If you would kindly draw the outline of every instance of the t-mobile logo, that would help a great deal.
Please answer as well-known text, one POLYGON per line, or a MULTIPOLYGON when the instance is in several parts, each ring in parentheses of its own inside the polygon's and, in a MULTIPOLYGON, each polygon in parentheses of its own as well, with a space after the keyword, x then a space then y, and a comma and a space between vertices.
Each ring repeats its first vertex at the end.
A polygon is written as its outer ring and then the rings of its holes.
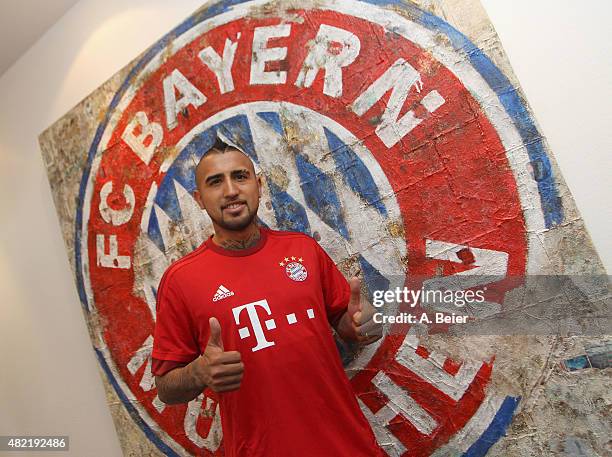
MULTIPOLYGON (((240 316, 243 310, 245 310, 250 321, 251 326, 257 342, 256 346, 252 348, 253 352, 276 345, 273 341, 267 341, 265 333, 257 311, 258 306, 267 312, 267 316, 271 316, 271 311, 268 302, 264 299, 236 307, 232 309, 235 322, 238 326, 240 325, 240 316)), ((240 338, 243 339, 250 336, 251 332, 248 326, 244 326, 238 328, 240 338)), ((276 329, 276 322, 272 317, 263 322, 267 330, 272 330, 276 329)), ((287 324, 292 325, 298 321, 295 313, 286 314, 287 324)), ((309 319, 314 319, 314 309, 308 309, 306 313, 309 319)))

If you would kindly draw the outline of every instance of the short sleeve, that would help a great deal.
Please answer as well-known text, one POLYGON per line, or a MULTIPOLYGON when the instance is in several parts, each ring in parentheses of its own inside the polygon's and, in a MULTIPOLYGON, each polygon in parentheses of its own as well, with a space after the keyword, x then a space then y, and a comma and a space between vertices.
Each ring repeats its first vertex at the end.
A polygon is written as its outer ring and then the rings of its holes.
POLYGON ((350 297, 350 287, 346 279, 326 252, 315 242, 317 247, 319 258, 322 289, 329 323, 335 328, 347 308, 350 297))
POLYGON ((198 357, 200 353, 195 331, 188 308, 186 307, 181 295, 172 280, 172 271, 170 270, 163 275, 157 295, 157 308, 152 357, 159 360, 166 360, 178 362, 190 362, 198 357))
POLYGON ((151 371, 154 376, 162 376, 174 369, 185 366, 189 363, 186 362, 179 362, 168 360, 160 360, 152 357, 151 371))

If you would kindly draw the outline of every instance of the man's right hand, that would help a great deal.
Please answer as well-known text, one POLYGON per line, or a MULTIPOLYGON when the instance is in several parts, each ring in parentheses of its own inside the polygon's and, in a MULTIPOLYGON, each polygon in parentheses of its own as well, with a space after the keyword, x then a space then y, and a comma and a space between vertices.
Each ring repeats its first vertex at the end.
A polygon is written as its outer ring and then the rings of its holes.
POLYGON ((223 344, 221 337, 221 328, 217 319, 213 317, 209 318, 210 330, 210 334, 208 343, 202 356, 201 356, 192 363, 192 375, 198 383, 203 383, 207 387, 216 392, 226 392, 236 390, 240 387, 244 370, 244 366, 241 360, 241 354, 237 351, 224 351, 223 344))

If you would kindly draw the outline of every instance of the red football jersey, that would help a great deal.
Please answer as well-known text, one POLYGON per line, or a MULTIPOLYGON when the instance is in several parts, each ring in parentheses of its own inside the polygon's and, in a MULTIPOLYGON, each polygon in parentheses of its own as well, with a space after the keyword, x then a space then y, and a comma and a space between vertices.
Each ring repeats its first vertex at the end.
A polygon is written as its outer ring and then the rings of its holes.
POLYGON ((188 363, 203 353, 209 338, 209 317, 217 317, 221 327, 224 350, 239 350, 245 368, 241 386, 238 390, 219 394, 225 453, 229 457, 285 457, 340 456, 369 457, 385 455, 377 445, 371 428, 360 409, 349 381, 344 372, 330 327, 346 310, 350 293, 348 283, 330 258, 313 239, 300 233, 284 232, 261 229, 261 238, 257 245, 245 250, 225 250, 208 240, 195 251, 172 265, 163 276, 159 289, 153 351, 154 360, 188 363))

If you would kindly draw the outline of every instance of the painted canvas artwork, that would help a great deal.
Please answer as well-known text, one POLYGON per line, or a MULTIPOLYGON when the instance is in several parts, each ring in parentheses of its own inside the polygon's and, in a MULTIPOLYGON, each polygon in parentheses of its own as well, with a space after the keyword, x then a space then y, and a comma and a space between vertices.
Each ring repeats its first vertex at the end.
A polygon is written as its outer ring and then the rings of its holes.
MULTIPOLYGON (((68 255, 119 438, 126 455, 223 455, 223 440, 217 395, 207 390, 188 404, 169 406, 159 400, 150 366, 158 284, 168 265, 200 246, 212 233, 211 221, 194 200, 194 167, 220 134, 240 147, 254 161, 264 183, 259 223, 273 229, 299 231, 314 237, 347 276, 361 271, 366 294, 410 286, 422 290, 459 279, 465 288, 488 290, 479 306, 461 306, 460 313, 483 324, 489 318, 503 325, 463 333, 461 325, 430 333, 407 323, 388 324, 384 338, 363 350, 340 346, 347 376, 380 445, 389 456, 603 455, 610 451, 609 390, 610 332, 583 321, 606 309, 608 283, 581 289, 574 281, 544 298, 529 294, 528 278, 602 277, 606 275, 581 218, 491 24, 478 0, 381 1, 377 0, 257 1, 226 0, 205 4, 40 135, 40 143, 68 255), (558 316, 560 299, 573 311, 564 320, 558 316), (513 319, 529 323, 528 329, 502 326, 513 319), (529 327, 535 322, 566 326, 543 330, 529 327), (507 306, 527 300, 531 311, 507 306)), ((450 312, 457 304, 419 303, 417 309, 450 312)))

